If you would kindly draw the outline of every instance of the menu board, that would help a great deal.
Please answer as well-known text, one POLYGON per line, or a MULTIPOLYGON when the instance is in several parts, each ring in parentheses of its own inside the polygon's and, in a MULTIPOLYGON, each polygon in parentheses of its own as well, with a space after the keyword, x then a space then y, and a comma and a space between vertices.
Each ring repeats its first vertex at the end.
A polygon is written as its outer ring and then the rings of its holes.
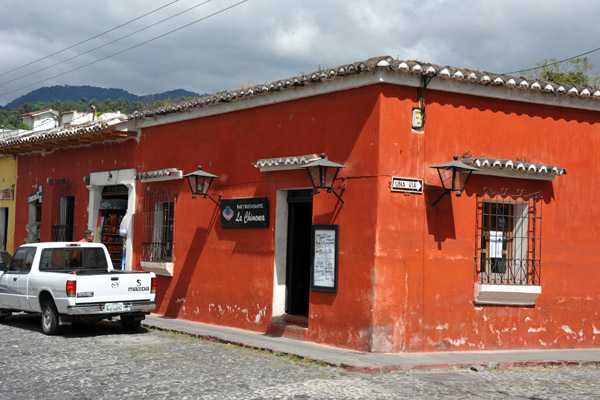
POLYGON ((314 290, 337 292, 338 262, 338 225, 313 225, 311 239, 312 246, 311 263, 311 289, 314 290))

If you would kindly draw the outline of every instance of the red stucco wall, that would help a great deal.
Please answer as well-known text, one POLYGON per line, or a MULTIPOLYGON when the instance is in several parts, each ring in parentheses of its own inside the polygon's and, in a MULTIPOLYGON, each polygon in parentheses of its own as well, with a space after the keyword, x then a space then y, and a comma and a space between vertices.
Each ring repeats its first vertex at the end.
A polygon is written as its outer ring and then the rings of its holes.
POLYGON ((343 239, 340 243, 340 276, 338 294, 311 292, 308 339, 343 346, 364 348, 369 346, 370 312, 372 301, 372 272, 375 231, 367 228, 375 223, 376 206, 365 193, 375 193, 377 184, 379 117, 378 111, 379 88, 370 88, 322 96, 212 117, 144 129, 140 147, 143 170, 153 170, 167 165, 176 165, 191 173, 200 163, 204 170, 220 175, 210 190, 224 198, 269 197, 271 227, 263 229, 221 229, 217 207, 209 200, 192 200, 186 183, 176 203, 175 256, 175 277, 161 278, 159 284, 166 293, 159 310, 166 315, 263 331, 270 326, 273 291, 275 236, 276 194, 278 189, 305 188, 311 185, 305 170, 265 173, 252 166, 257 159, 326 152, 329 158, 348 166, 347 170, 360 170, 361 174, 352 174, 352 179, 345 180, 344 206, 340 207, 334 195, 323 193, 314 197, 313 210, 313 224, 339 224, 343 239))
POLYGON ((474 176, 461 198, 447 197, 432 209, 428 205, 440 195, 437 187, 426 187, 424 197, 389 193, 387 179, 380 178, 378 231, 379 235, 377 264, 375 329, 373 341, 375 351, 416 351, 577 347, 596 346, 600 344, 598 307, 600 275, 594 271, 599 255, 597 223, 600 209, 593 200, 599 191, 590 172, 599 168, 595 156, 599 149, 598 113, 430 91, 427 95, 426 126, 423 133, 412 132, 409 121, 411 103, 402 89, 389 86, 382 91, 386 101, 382 107, 382 135, 380 172, 400 176, 424 177, 426 184, 440 186, 437 174, 430 166, 450 161, 454 154, 470 153, 477 157, 501 158, 556 165, 567 169, 568 175, 546 181, 474 176), (521 188, 526 193, 542 191, 544 196, 542 226, 542 292, 534 307, 506 306, 474 306, 473 289, 476 223, 476 192, 482 192, 484 187, 516 193, 521 188))
POLYGON ((23 244, 27 234, 25 227, 29 220, 28 197, 37 191, 38 185, 42 186, 43 197, 42 206, 41 241, 49 241, 51 237, 52 204, 54 185, 47 182, 47 178, 52 178, 53 183, 60 180, 68 180, 71 185, 71 195, 75 197, 74 216, 74 240, 82 239, 88 223, 88 213, 89 191, 83 177, 88 175, 92 172, 131 168, 135 168, 137 160, 136 144, 135 140, 108 144, 98 144, 81 147, 71 147, 44 153, 30 153, 19 156, 18 177, 17 185, 19 189, 16 200, 17 206, 15 224, 15 246, 23 244))
POLYGON ((427 92, 426 125, 423 133, 411 130, 411 111, 417 104, 417 89, 382 84, 142 129, 139 140, 58 150, 45 155, 20 155, 17 197, 16 243, 23 242, 27 220, 27 198, 41 182, 44 186, 42 240, 49 240, 51 186, 44 183, 47 176, 74 181, 76 237, 86 228, 88 191, 81 178, 92 172, 130 168, 140 172, 175 167, 190 173, 201 163, 204 170, 219 175, 210 192, 226 198, 269 197, 271 227, 254 229, 222 229, 217 208, 210 200, 192 199, 185 180, 136 184, 137 198, 134 225, 134 265, 138 268, 141 250, 143 193, 149 187, 169 188, 175 198, 174 277, 159 277, 159 313, 175 317, 266 332, 271 324, 274 281, 277 190, 309 187, 310 182, 304 170, 263 173, 251 165, 259 159, 325 152, 331 160, 345 165, 337 186, 346 204, 339 203, 333 194, 321 193, 313 197, 313 224, 339 224, 339 277, 337 293, 311 292, 307 339, 342 347, 381 352, 580 347, 600 345, 597 288, 600 280, 597 223, 600 211, 596 201, 599 189, 592 179, 598 167, 598 113, 433 91, 427 92), (473 300, 476 217, 476 194, 485 188, 543 192, 542 255, 542 293, 534 307, 475 306, 473 300), (467 152, 477 157, 518 159, 564 167, 569 173, 550 182, 474 175, 461 198, 447 196, 434 209, 429 206, 440 195, 438 175, 429 166, 446 162, 467 152), (392 176, 424 178, 426 185, 423 195, 392 193, 388 185, 392 176))

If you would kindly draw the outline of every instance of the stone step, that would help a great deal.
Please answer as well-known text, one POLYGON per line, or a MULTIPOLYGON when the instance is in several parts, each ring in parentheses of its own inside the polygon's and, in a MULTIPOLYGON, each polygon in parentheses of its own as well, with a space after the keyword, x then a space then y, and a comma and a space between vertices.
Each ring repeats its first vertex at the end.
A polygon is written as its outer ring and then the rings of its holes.
POLYGON ((280 337, 285 337, 305 341, 307 340, 308 326, 308 318, 306 317, 284 314, 282 317, 274 317, 267 332, 267 334, 280 337))

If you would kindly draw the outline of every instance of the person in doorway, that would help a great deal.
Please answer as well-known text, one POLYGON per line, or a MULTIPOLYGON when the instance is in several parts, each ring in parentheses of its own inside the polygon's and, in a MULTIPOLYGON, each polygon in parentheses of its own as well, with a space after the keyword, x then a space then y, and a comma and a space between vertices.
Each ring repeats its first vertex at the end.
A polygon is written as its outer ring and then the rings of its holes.
POLYGON ((94 240, 94 232, 91 230, 86 230, 84 233, 84 238, 78 241, 81 242, 93 242, 94 240))

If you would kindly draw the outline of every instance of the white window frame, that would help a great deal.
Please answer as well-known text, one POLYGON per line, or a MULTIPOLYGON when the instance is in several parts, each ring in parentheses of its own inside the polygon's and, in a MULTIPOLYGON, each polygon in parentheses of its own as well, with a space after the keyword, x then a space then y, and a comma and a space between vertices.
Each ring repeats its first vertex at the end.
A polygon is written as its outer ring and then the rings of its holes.
POLYGON ((539 192, 524 196, 521 191, 515 195, 509 195, 507 189, 500 193, 487 188, 477 196, 477 219, 474 298, 475 304, 520 305, 534 305, 541 292, 540 272, 541 266, 541 214, 542 196, 539 192), (494 260, 503 260, 505 268, 503 272, 493 271, 494 260), (496 246, 492 247, 490 238, 502 235, 502 243, 500 248, 496 246), (496 210, 510 210, 508 215, 492 209, 497 206, 496 210), (501 257, 493 257, 492 253, 497 256, 502 252, 501 257))

